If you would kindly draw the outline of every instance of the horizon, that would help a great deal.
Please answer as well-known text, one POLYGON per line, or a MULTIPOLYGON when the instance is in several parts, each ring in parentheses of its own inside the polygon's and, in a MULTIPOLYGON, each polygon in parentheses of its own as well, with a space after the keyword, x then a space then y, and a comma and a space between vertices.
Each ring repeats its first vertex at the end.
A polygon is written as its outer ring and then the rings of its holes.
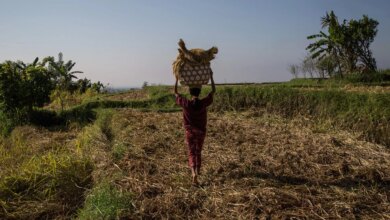
POLYGON ((171 65, 177 54, 177 42, 182 37, 189 48, 202 48, 207 49, 216 45, 219 49, 216 59, 212 62, 216 83, 232 83, 251 82, 255 83, 288 81, 293 77, 288 71, 288 65, 300 63, 307 53, 305 49, 311 42, 305 38, 321 30, 321 18, 327 11, 334 10, 339 20, 359 19, 365 14, 379 22, 378 33, 371 47, 379 69, 390 68, 390 16, 388 12, 390 2, 383 0, 369 1, 359 0, 346 0, 341 2, 336 0, 318 1, 302 0, 291 2, 279 1, 248 1, 244 3, 235 1, 209 1, 186 2, 176 0, 167 2, 151 1, 146 2, 132 1, 122 1, 108 2, 100 0, 79 2, 75 0, 66 1, 62 0, 53 2, 48 0, 28 1, 3 1, 0 17, 0 44, 2 49, 0 53, 0 62, 7 60, 20 60, 30 64, 36 57, 57 56, 60 51, 64 54, 64 60, 72 60, 76 62, 75 70, 84 71, 78 77, 99 81, 113 88, 140 88, 143 83, 169 85, 174 83, 171 65))

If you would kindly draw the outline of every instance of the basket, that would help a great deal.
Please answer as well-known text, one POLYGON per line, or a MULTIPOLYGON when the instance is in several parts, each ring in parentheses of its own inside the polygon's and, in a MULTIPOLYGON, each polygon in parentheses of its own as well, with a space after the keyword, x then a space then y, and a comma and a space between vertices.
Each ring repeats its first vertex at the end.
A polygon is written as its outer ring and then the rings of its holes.
POLYGON ((210 80, 211 69, 210 64, 190 64, 186 63, 180 70, 179 75, 179 80, 181 85, 189 86, 191 87, 195 87, 208 84, 209 78, 210 80))

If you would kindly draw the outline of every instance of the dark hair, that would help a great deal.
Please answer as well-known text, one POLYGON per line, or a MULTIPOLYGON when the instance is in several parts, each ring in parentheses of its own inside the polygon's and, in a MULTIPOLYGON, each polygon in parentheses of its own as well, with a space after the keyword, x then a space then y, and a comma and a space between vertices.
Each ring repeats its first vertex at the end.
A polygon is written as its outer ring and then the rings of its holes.
POLYGON ((197 97, 200 95, 201 89, 202 88, 198 88, 194 87, 195 88, 190 88, 189 90, 191 95, 197 97))
POLYGON ((201 105, 200 101, 198 97, 200 95, 201 89, 202 88, 191 88, 189 89, 190 91, 190 95, 195 96, 194 102, 193 102, 191 107, 195 110, 200 110, 201 105))

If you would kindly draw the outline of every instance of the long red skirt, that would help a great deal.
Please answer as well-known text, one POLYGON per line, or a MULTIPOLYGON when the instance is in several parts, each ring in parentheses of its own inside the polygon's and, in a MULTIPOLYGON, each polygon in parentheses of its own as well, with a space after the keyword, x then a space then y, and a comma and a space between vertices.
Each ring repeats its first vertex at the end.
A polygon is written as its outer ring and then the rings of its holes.
POLYGON ((186 142, 188 146, 189 164, 190 167, 196 168, 200 168, 201 166, 201 153, 205 137, 205 132, 195 128, 186 128, 186 142))

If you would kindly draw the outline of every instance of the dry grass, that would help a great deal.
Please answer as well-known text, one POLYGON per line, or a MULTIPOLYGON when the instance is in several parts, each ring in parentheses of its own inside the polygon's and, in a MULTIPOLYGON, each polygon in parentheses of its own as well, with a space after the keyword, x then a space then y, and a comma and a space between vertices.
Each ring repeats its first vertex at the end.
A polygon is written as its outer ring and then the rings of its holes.
POLYGON ((68 218, 75 213, 84 200, 84 193, 85 189, 91 187, 91 179, 92 165, 88 158, 79 157, 72 152, 73 148, 73 141, 76 137, 78 129, 66 132, 50 131, 43 128, 39 128, 28 126, 15 128, 9 138, 5 138, 0 145, 0 219, 41 219, 68 218))
POLYGON ((211 60, 213 60, 218 52, 218 48, 217 47, 213 47, 207 50, 202 49, 198 48, 188 50, 183 40, 181 38, 178 43, 179 47, 178 52, 179 50, 179 53, 172 65, 173 67, 173 72, 176 78, 180 78, 179 77, 181 70, 186 63, 189 64, 196 64, 194 65, 203 64, 210 64, 211 60))
POLYGON ((346 91, 355 92, 373 93, 390 93, 390 87, 388 86, 361 86, 345 85, 345 86, 341 88, 346 91))
POLYGON ((116 185, 124 191, 131 191, 134 195, 134 212, 127 218, 186 218, 209 219, 354 219, 390 219, 390 213, 390 151, 383 146, 357 140, 356 135, 344 132, 330 131, 315 134, 316 126, 304 120, 287 120, 257 112, 247 112, 240 114, 210 114, 208 132, 204 148, 201 187, 191 186, 180 113, 143 113, 128 109, 124 109, 114 116, 113 123, 114 142, 128 147, 128 152, 116 163, 126 176, 116 181, 116 185))
MULTIPOLYGON (((364 94, 370 93, 374 93, 378 94, 382 93, 387 94, 385 93, 390 93, 390 87, 382 86, 358 86, 350 84, 346 84, 348 85, 341 86, 338 88, 336 89, 343 91, 351 92, 366 93, 364 94)), ((326 87, 302 87, 304 88, 299 88, 300 90, 311 91, 319 91, 329 89, 334 89, 336 88, 326 87)))
POLYGON ((285 119, 258 111, 248 111, 237 113, 210 113, 208 131, 203 153, 201 187, 191 186, 182 125, 181 113, 142 112, 129 109, 120 109, 115 111, 101 111, 95 123, 80 130, 76 129, 65 132, 50 131, 29 126, 16 128, 8 139, 1 140, 1 168, 0 175, 14 182, 1 181, 0 217, 10 219, 71 218, 77 213, 81 219, 106 218, 155 219, 167 218, 228 219, 390 219, 390 150, 383 146, 359 140, 359 133, 353 134, 332 129, 324 123, 320 126, 304 118, 285 119), (81 173, 84 162, 76 158, 89 158, 94 165, 93 171, 89 168, 81 173), (91 177, 87 185, 82 185, 82 177, 91 177), (18 193, 11 196, 4 186, 18 193), (52 190, 53 193, 45 194, 43 190, 52 190), (87 202, 81 206, 87 192, 87 202), (58 171, 51 170, 54 164, 58 171), (12 174, 16 171, 24 171, 17 174, 12 174), (27 186, 26 190, 17 187, 27 186), (68 180, 76 181, 76 185, 68 180))
POLYGON ((62 151, 70 148, 72 142, 76 136, 78 131, 77 129, 66 132, 56 131, 50 131, 46 129, 29 126, 21 126, 14 129, 8 138, 4 138, 1 144, 0 141, 0 158, 1 156, 0 165, 0 175, 6 175, 15 171, 23 163, 35 156, 41 156, 50 151, 55 152, 62 151))

